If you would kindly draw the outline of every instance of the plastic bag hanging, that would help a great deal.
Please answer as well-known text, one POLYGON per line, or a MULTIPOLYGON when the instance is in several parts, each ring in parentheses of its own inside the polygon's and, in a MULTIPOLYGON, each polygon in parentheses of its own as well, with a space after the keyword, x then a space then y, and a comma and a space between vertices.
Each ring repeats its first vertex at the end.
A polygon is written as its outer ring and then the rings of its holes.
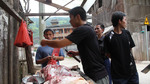
POLYGON ((22 20, 21 24, 18 31, 14 44, 15 46, 22 47, 26 47, 33 44, 33 42, 31 42, 28 32, 26 22, 22 20))

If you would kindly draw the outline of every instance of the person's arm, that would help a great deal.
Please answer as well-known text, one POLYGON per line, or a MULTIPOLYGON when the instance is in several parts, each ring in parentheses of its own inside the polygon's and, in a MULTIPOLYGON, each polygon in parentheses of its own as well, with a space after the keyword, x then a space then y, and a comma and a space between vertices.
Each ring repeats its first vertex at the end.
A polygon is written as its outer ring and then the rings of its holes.
POLYGON ((106 57, 111 58, 110 49, 109 51, 110 47, 110 40, 108 40, 108 36, 107 35, 105 36, 103 42, 104 40, 104 50, 105 56, 108 56, 106 57))
POLYGON ((41 42, 42 47, 43 46, 47 45, 54 48, 61 48, 69 45, 73 43, 69 40, 65 38, 66 39, 58 40, 49 40, 43 39, 41 42))
POLYGON ((60 61, 64 60, 64 56, 54 56, 53 59, 56 60, 60 61))
POLYGON ((52 56, 49 56, 45 57, 46 58, 36 60, 36 64, 42 64, 50 60, 52 56))
POLYGON ((129 40, 130 44, 130 48, 136 47, 135 46, 135 44, 129 31, 128 30, 124 31, 127 33, 127 39, 129 40))

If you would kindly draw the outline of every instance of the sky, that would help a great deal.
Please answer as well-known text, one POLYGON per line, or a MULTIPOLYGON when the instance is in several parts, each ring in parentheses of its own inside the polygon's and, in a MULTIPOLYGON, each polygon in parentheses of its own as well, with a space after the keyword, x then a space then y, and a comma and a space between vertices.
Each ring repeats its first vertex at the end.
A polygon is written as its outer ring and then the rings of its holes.
MULTIPOLYGON (((31 9, 30 13, 38 13, 39 11, 39 2, 35 0, 30 0, 29 4, 29 8, 31 9)), ((73 0, 71 3, 64 7, 67 7, 71 9, 72 8, 78 6, 80 6, 83 1, 84 0, 73 0)), ((53 13, 58 10, 56 9, 58 8, 53 7, 49 5, 45 5, 45 13, 53 13)), ((63 6, 72 0, 52 0, 53 3, 58 4, 62 6, 63 6)), ((24 5, 24 0, 20 0, 23 8, 24 10, 25 3, 24 5)), ((64 13, 67 11, 61 10, 56 13, 64 13)), ((94 1, 92 0, 87 1, 90 3, 93 3, 95 0, 94 1)), ((85 6, 89 6, 89 4, 85 4, 85 6)), ((37 16, 30 16, 33 17, 39 17, 37 16)), ((91 22, 91 20, 87 20, 90 22, 91 22)), ((46 19, 48 16, 45 16, 46 19)), ((67 16, 62 16, 65 17, 69 17, 67 16)), ((53 17, 55 17, 54 15, 53 17)))
MULTIPOLYGON (((39 2, 34 0, 30 0, 30 2, 29 6, 31 10, 30 14, 31 13, 38 13, 39 11, 39 2)), ((66 6, 66 7, 71 8, 75 7, 76 6, 80 6, 83 0, 73 0, 71 3, 66 6)), ((53 13, 58 9, 49 5, 45 5, 45 13, 53 13)), ((53 3, 58 4, 62 6, 63 6, 72 0, 52 0, 53 3)), ((24 0, 20 0, 23 8, 24 10, 24 0)), ((61 11, 61 13, 66 11, 61 10, 57 12, 60 13, 61 11)))

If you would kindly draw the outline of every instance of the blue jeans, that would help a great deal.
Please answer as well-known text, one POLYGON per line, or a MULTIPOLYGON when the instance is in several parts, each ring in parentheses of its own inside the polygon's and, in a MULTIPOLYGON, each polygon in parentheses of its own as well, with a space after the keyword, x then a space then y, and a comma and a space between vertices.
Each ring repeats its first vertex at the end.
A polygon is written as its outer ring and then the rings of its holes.
POLYGON ((115 79, 117 78, 112 78, 113 82, 113 84, 139 84, 139 80, 138 73, 135 73, 135 74, 127 78, 119 78, 115 79))
POLYGON ((107 59, 105 59, 104 62, 105 67, 108 73, 109 79, 109 84, 112 84, 111 71, 110 67, 111 69, 111 64, 109 58, 107 59))

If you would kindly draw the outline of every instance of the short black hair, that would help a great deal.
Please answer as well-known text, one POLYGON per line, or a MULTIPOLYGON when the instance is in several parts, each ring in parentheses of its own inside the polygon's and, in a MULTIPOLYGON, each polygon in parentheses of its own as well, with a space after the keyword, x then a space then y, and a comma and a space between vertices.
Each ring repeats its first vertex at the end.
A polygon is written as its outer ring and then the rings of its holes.
POLYGON ((49 31, 51 31, 54 35, 54 31, 51 29, 45 29, 43 33, 44 35, 49 31))
POLYGON ((82 8, 84 7, 78 6, 74 8, 70 10, 69 9, 69 13, 75 17, 75 15, 76 17, 78 13, 79 14, 82 20, 85 21, 86 21, 87 16, 86 15, 86 11, 82 8))
POLYGON ((112 16, 111 21, 113 26, 115 27, 119 24, 118 23, 120 19, 122 21, 124 16, 126 16, 123 12, 119 11, 117 11, 113 13, 112 16))
POLYGON ((99 26, 103 29, 105 29, 105 28, 104 24, 100 23, 95 24, 97 25, 101 25, 99 26))

